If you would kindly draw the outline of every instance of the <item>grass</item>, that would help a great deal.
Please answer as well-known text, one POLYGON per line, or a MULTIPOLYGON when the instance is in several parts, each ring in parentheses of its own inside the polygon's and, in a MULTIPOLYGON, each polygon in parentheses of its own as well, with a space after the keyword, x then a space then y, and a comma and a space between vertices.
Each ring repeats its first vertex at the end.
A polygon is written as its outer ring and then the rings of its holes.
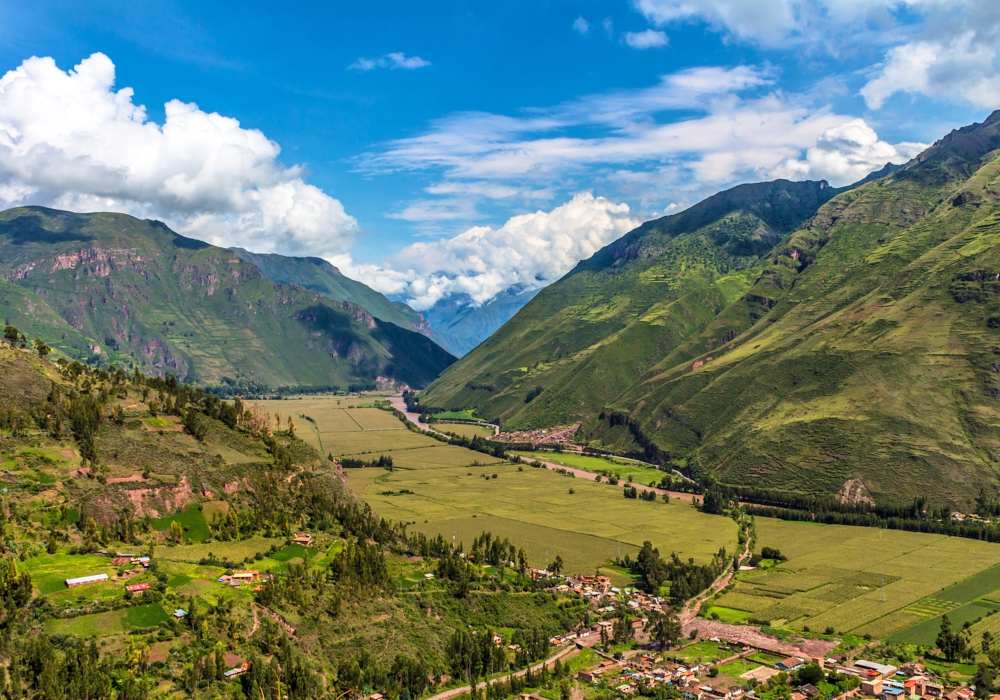
MULTIPOLYGON (((110 559, 87 554, 81 555, 56 554, 42 554, 28 559, 19 565, 32 574, 32 583, 42 596, 66 590, 65 579, 103 573, 112 575, 116 572, 110 564, 110 559)), ((87 587, 73 590, 85 591, 87 587)))
POLYGON ((283 543, 284 539, 255 536, 246 540, 231 542, 213 542, 200 544, 171 547, 158 547, 157 552, 157 558, 168 561, 185 562, 196 562, 208 558, 209 554, 213 554, 220 560, 227 559, 234 562, 241 562, 247 557, 253 557, 259 553, 264 555, 273 545, 283 543))
POLYGON ((759 667, 759 663, 749 661, 741 658, 718 667, 720 675, 726 676, 730 678, 735 682, 740 682, 740 675, 759 667))
MULTIPOLYGON (((887 641, 896 643, 933 646, 940 630, 942 615, 928 619, 890 636, 887 641)), ((947 614, 953 630, 958 630, 967 622, 973 623, 980 618, 987 620, 987 616, 990 611, 1000 610, 1000 605, 984 601, 973 601, 948 612, 947 614)))
POLYGON ((733 624, 738 624, 746 622, 751 615, 747 611, 719 606, 713 606, 707 611, 710 619, 715 619, 713 615, 718 615, 718 618, 721 622, 733 624))
POLYGON ((125 614, 125 621, 129 626, 137 628, 144 628, 156 626, 163 622, 168 622, 170 618, 159 603, 150 603, 152 604, 141 605, 128 608, 125 614))
POLYGON ((685 664, 699 664, 709 662, 714 662, 726 658, 738 653, 728 649, 723 649, 721 645, 716 642, 704 641, 691 644, 676 652, 669 652, 669 656, 685 664))
POLYGON ((188 504, 182 512, 161 518, 151 520, 152 528, 159 530, 168 530, 172 522, 179 522, 184 529, 183 536, 185 542, 199 543, 209 539, 211 535, 203 512, 198 508, 198 504, 188 504))
POLYGON ((473 409, 456 411, 454 410, 436 413, 434 417, 441 419, 471 420, 475 418, 473 409))
POLYGON ((495 434, 492 429, 484 426, 468 424, 454 424, 440 423, 434 426, 436 430, 447 433, 451 433, 463 437, 472 438, 476 436, 485 437, 491 437, 495 434))
POLYGON ((286 563, 295 558, 303 559, 307 551, 310 556, 314 556, 318 550, 312 548, 308 548, 299 544, 291 544, 286 546, 277 552, 269 556, 269 558, 282 563, 286 563))
POLYGON ((46 631, 50 634, 65 634, 83 637, 103 636, 121 634, 125 631, 123 624, 125 613, 119 610, 62 619, 49 619, 44 625, 46 631))
POLYGON ((618 475, 619 479, 623 481, 630 479, 634 482, 648 485, 652 481, 659 482, 665 473, 656 468, 619 460, 608 459, 594 456, 543 451, 515 452, 529 459, 540 459, 580 469, 594 473, 609 473, 618 475))
POLYGON ((889 637, 921 622, 921 614, 933 616, 939 613, 928 600, 943 598, 945 592, 956 598, 987 594, 996 587, 992 572, 1000 561, 1000 546, 980 541, 900 531, 840 526, 810 527, 770 518, 756 518, 759 547, 778 547, 789 560, 769 569, 739 574, 737 588, 717 599, 720 606, 753 612, 752 618, 785 619, 784 626, 799 630, 808 625, 813 631, 831 627, 838 633, 870 634, 877 638, 889 637), (883 571, 885 578, 885 602, 879 601, 883 571))
POLYGON ((209 501, 202 504, 202 515, 206 523, 211 524, 218 522, 222 522, 229 510, 229 504, 224 501, 209 501))
POLYGON ((620 487, 569 478, 547 470, 503 464, 485 467, 456 466, 489 459, 483 455, 455 447, 438 447, 418 455, 416 450, 392 452, 396 467, 392 473, 379 469, 348 469, 348 486, 361 496, 383 517, 408 523, 427 534, 461 538, 467 542, 486 529, 500 534, 525 547, 532 565, 546 566, 557 554, 563 557, 569 573, 592 573, 617 555, 619 541, 623 556, 648 539, 667 557, 671 552, 705 561, 723 545, 732 552, 735 546, 736 527, 731 520, 700 513, 686 502, 654 503, 622 498, 620 487), (405 489, 414 495, 392 497, 379 495, 384 491, 398 492, 405 489))

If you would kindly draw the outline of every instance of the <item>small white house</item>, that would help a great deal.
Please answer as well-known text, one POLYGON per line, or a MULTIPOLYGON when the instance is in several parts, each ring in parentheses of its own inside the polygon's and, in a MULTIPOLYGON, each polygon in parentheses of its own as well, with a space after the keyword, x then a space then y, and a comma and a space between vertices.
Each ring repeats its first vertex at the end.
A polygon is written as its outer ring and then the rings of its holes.
POLYGON ((65 580, 65 584, 69 588, 95 583, 107 581, 109 580, 108 574, 96 574, 87 576, 75 578, 70 578, 65 580))

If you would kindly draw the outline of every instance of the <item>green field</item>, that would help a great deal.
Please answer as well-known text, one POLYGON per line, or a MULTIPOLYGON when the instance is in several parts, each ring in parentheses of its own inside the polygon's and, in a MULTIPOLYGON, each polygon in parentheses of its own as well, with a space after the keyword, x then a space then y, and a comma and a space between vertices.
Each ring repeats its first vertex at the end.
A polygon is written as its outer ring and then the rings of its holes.
POLYGON ((183 537, 185 542, 199 543, 208 540, 211 536, 204 514, 197 504, 189 504, 183 511, 161 518, 151 520, 152 528, 159 530, 168 530, 171 522, 179 522, 184 530, 183 537))
MULTIPOLYGON (((42 596, 66 590, 65 579, 103 573, 112 576, 115 572, 110 559, 94 555, 42 554, 30 558, 20 565, 31 574, 33 584, 42 596)), ((77 589, 83 592, 86 588, 77 589)))
POLYGON ((261 402, 273 416, 276 411, 280 414, 283 427, 287 424, 287 417, 291 416, 296 425, 296 432, 299 437, 322 453, 337 456, 374 450, 385 450, 424 446, 436 443, 433 439, 412 433, 392 413, 371 407, 372 398, 322 396, 266 401, 261 402), (389 438, 381 434, 388 431, 406 433, 397 439, 389 438))
MULTIPOLYGON (((927 625, 939 626, 939 614, 995 590, 1000 546, 975 540, 900 531, 840 526, 817 527, 769 518, 757 518, 758 547, 778 547, 789 560, 771 568, 740 574, 736 587, 716 600, 718 606, 748 611, 748 619, 774 623, 800 630, 805 627, 817 632, 832 627, 836 632, 884 638, 917 627, 913 635, 925 640, 927 625), (883 576, 885 583, 885 602, 880 601, 883 576)), ((980 604, 976 603, 973 608, 950 611, 972 621, 986 610, 973 614, 980 604)))
POLYGON ((655 468, 621 460, 614 460, 593 456, 570 453, 563 453, 544 451, 522 452, 515 452, 528 459, 539 459, 572 467, 595 473, 609 473, 618 475, 619 479, 631 481, 648 485, 654 481, 658 483, 665 473, 655 468))
POLYGON ((269 556, 269 558, 282 563, 286 563, 293 559, 300 558, 304 558, 307 551, 311 557, 315 555, 317 550, 313 548, 308 548, 299 544, 291 544, 283 548, 277 552, 269 556))
POLYGON ((494 436, 494 429, 485 426, 470 424, 458 424, 440 423, 433 426, 438 430, 442 432, 455 434, 461 437, 466 437, 471 438, 478 436, 488 438, 494 436))
POLYGON ((123 611, 118 610, 64 619, 49 619, 44 626, 46 631, 50 634, 65 634, 86 637, 120 634, 124 632, 123 620, 126 615, 123 611))
MULTIPOLYGON (((389 472, 381 469, 349 469, 347 484, 385 518, 412 523, 419 531, 463 539, 466 543, 484 530, 500 533, 527 549, 532 565, 545 566, 558 554, 565 560, 569 573, 591 573, 617 555, 620 542, 623 555, 649 539, 666 556, 671 552, 705 561, 723 545, 731 552, 735 547, 736 527, 732 520, 700 513, 688 503, 646 502, 621 498, 621 487, 558 475, 552 471, 504 464, 480 468, 425 463, 389 472), (403 490, 413 491, 413 495, 380 495, 403 490)), ((483 455, 463 450, 469 462, 488 459, 483 455)))
POLYGON ((669 656, 685 664, 699 664, 709 662, 714 662, 732 656, 740 652, 724 648, 718 642, 705 641, 691 644, 678 651, 673 652, 669 652, 669 656))
POLYGON ((167 561, 190 562, 197 562, 208 557, 212 553, 218 560, 227 559, 237 563, 242 561, 247 557, 253 557, 259 553, 266 553, 273 545, 282 543, 283 539, 255 536, 245 540, 232 542, 215 542, 184 546, 170 547, 158 547, 157 552, 157 558, 167 561))
POLYGON ((163 622, 168 622, 170 618, 159 603, 152 603, 128 608, 125 614, 125 621, 129 626, 137 628, 143 628, 156 626, 163 622))

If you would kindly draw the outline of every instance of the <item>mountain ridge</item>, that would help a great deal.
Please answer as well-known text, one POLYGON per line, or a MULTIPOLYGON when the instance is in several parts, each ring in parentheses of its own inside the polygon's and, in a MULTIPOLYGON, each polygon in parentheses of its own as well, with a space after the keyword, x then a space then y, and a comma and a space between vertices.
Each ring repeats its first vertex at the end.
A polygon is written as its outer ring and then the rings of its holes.
POLYGON ((337 302, 299 286, 277 284, 266 279, 258 268, 225 249, 178 235, 160 222, 140 220, 120 213, 75 214, 41 207, 25 207, 0 212, 0 297, 6 322, 29 330, 69 357, 99 364, 123 363, 189 380, 250 392, 266 387, 372 387, 395 380, 419 387, 454 359, 426 337, 379 319, 352 301, 337 302))
MULTIPOLYGON (((540 295, 492 338, 437 379, 420 398, 424 407, 475 408, 482 418, 499 418, 512 428, 582 421, 579 438, 593 447, 642 454, 688 472, 734 485, 835 494, 850 483, 859 483, 880 502, 930 495, 952 503, 968 503, 978 490, 1000 484, 1000 111, 983 122, 953 131, 904 166, 840 191, 784 234, 767 254, 737 270, 737 288, 719 305, 719 277, 691 275, 698 264, 705 268, 691 243, 711 238, 714 224, 650 245, 638 229, 595 255, 540 295), (594 268, 606 272, 593 288, 584 309, 599 324, 599 312, 612 312, 639 278, 658 268, 674 275, 663 280, 664 301, 673 313, 674 339, 660 344, 658 357, 640 342, 653 324, 671 316, 669 308, 595 338, 568 358, 541 356, 532 364, 516 341, 543 338, 551 319, 570 314, 571 306, 584 297, 573 293, 594 268), (577 381, 602 377, 583 369, 624 334, 633 342, 612 357, 624 368, 622 381, 577 381), (670 284, 698 294, 686 304, 670 284), (467 370, 481 360, 487 369, 479 374, 467 370)), ((739 246, 755 239, 724 213, 725 233, 743 232, 734 238, 739 246)), ((716 237, 723 249, 735 236, 716 237)), ((704 248, 718 258, 719 246, 704 248)))

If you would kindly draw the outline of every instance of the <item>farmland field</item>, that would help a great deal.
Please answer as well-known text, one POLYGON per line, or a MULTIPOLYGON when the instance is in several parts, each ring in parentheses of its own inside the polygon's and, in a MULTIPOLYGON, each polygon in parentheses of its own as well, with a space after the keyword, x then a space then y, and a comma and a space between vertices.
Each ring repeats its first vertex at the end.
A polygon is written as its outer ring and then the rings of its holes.
POLYGON ((190 504, 182 511, 166 517, 151 520, 151 524, 154 529, 161 530, 168 530, 171 522, 179 522, 183 528, 183 537, 185 542, 191 542, 200 543, 210 538, 210 532, 205 517, 196 504, 190 504))
POLYGON ((454 424, 440 423, 433 426, 438 430, 442 432, 455 434, 462 437, 472 438, 476 436, 484 437, 493 437, 494 431, 490 428, 483 426, 471 424, 454 424))
POLYGON ((942 611, 971 621, 987 612, 981 602, 969 603, 994 591, 1000 556, 1000 546, 975 540, 900 531, 840 526, 818 526, 766 518, 757 518, 758 545, 778 548, 789 560, 769 569, 741 574, 734 590, 718 598, 717 605, 751 612, 750 619, 775 622, 794 629, 822 630, 831 627, 838 633, 870 634, 878 639, 896 634, 892 639, 899 642, 904 631, 926 641, 925 626, 939 627, 942 611), (885 584, 885 603, 880 600, 883 579, 885 584))
POLYGON ((620 479, 633 481, 637 483, 648 484, 653 481, 659 482, 665 473, 656 468, 620 460, 613 461, 600 457, 570 453, 560 453, 544 451, 515 452, 528 459, 540 459, 595 473, 610 473, 617 474, 620 479))
POLYGON ((395 446, 399 448, 423 446, 436 443, 432 439, 409 432, 403 424, 390 413, 370 407, 375 397, 352 397, 316 396, 296 399, 265 401, 261 402, 272 415, 278 412, 284 425, 290 415, 296 424, 298 436, 324 454, 331 453, 336 456, 371 450, 387 450, 395 446), (387 431, 405 433, 407 437, 400 435, 398 440, 384 439, 380 434, 387 431))
MULTIPOLYGON (((705 561, 722 546, 733 552, 737 532, 734 521, 700 513, 688 503, 647 502, 622 498, 620 487, 562 476, 548 470, 504 464, 482 467, 424 463, 407 468, 397 468, 392 472, 374 468, 348 470, 348 485, 384 517, 409 523, 426 534, 455 535, 466 542, 486 529, 500 534, 525 547, 532 565, 546 566, 557 554, 562 557, 570 573, 591 573, 615 557, 620 541, 623 556, 649 539, 665 556, 674 551, 683 556, 705 561)), ((488 460, 483 454, 452 448, 468 455, 470 462, 488 460)), ((399 453, 401 466, 406 453, 399 453)))

